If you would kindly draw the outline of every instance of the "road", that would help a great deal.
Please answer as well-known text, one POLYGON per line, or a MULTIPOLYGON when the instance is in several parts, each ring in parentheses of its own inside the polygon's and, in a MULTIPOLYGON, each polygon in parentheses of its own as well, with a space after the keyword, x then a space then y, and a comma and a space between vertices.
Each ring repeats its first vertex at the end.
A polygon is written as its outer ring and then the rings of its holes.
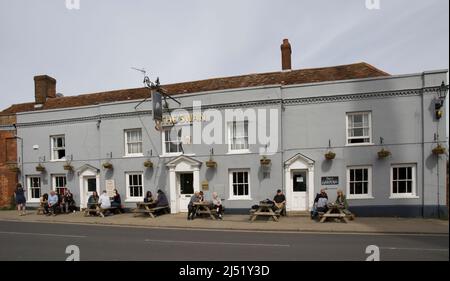
POLYGON ((64 260, 70 255, 65 253, 68 245, 78 245, 81 260, 123 260, 196 261, 200 260, 251 261, 260 261, 337 260, 351 260, 362 261, 367 258, 366 247, 370 245, 379 246, 380 260, 449 260, 449 235, 370 234, 328 233, 287 233, 232 231, 190 230, 151 228, 141 228, 85 225, 0 221, 0 260, 64 260))

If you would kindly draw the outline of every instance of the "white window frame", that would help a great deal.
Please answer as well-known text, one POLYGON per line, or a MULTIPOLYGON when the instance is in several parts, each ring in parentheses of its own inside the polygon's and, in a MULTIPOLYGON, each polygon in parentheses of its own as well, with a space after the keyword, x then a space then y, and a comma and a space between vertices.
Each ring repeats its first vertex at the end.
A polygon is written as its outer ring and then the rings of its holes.
POLYGON ((390 174, 390 195, 389 199, 416 199, 420 197, 418 195, 417 197, 417 192, 416 188, 417 184, 417 176, 416 169, 417 165, 415 164, 393 164, 395 165, 391 165, 390 174), (393 174, 394 168, 412 168, 411 171, 412 175, 411 176, 412 185, 411 189, 412 193, 393 193, 393 185, 394 183, 393 178, 393 174))
POLYGON ((32 203, 36 203, 40 202, 40 198, 42 195, 42 179, 40 176, 34 175, 29 175, 31 176, 27 176, 27 198, 28 200, 26 201, 32 203), (39 198, 32 198, 32 189, 36 189, 31 186, 31 179, 34 178, 38 178, 39 180, 39 184, 40 194, 39 198))
POLYGON ((373 145, 372 130, 372 112, 370 111, 362 111, 360 112, 347 112, 346 115, 346 146, 358 146, 373 145), (365 138, 363 137, 351 137, 349 134, 349 117, 355 115, 361 115, 363 114, 367 114, 368 116, 369 135, 367 137, 369 138, 369 142, 357 143, 350 143, 349 140, 353 138, 355 139, 358 138, 365 138))
POLYGON ((182 139, 177 136, 177 140, 171 140, 170 142, 166 141, 166 134, 169 133, 170 135, 170 131, 176 127, 171 127, 167 128, 164 128, 161 135, 162 139, 162 155, 165 156, 178 156, 183 154, 183 152, 182 151, 176 152, 167 152, 166 149, 166 143, 175 143, 179 146, 180 144, 183 145, 183 143, 182 139))
MULTIPOLYGON (((56 178, 59 177, 64 177, 65 179, 65 183, 66 183, 64 187, 64 188, 68 189, 67 184, 67 176, 64 174, 54 174, 51 176, 52 180, 52 185, 51 189, 57 193, 58 195, 59 193, 57 191, 56 182, 56 178)), ((61 186, 60 188, 62 188, 61 186)))
POLYGON ((143 202, 145 191, 144 177, 144 173, 142 172, 127 172, 125 173, 126 191, 126 198, 125 202, 143 202), (131 175, 138 175, 141 177, 142 187, 142 196, 134 196, 132 197, 130 193, 130 187, 129 176, 133 176, 131 175))
POLYGON ((251 177, 250 169, 230 169, 229 172, 229 200, 252 200, 251 195, 251 184, 250 175, 251 177), (241 195, 241 196, 233 194, 233 173, 235 172, 245 172, 249 175, 247 177, 248 191, 248 195, 241 195))
POLYGON ((125 156, 128 157, 139 157, 144 155, 143 152, 143 146, 142 129, 140 128, 137 128, 133 129, 128 129, 124 130, 125 149, 125 156), (128 139, 128 133, 131 132, 139 132, 140 134, 140 141, 134 142, 132 143, 135 144, 140 144, 141 146, 141 152, 137 153, 130 153, 128 150, 128 144, 130 143, 128 139))
POLYGON ((349 166, 348 165, 346 175, 347 173, 347 178, 346 189, 347 199, 375 199, 372 195, 372 180, 373 182, 372 175, 372 166, 349 166), (367 173, 368 179, 368 187, 367 194, 350 194, 350 170, 354 170, 352 169, 367 169, 368 171, 368 175, 367 173))
POLYGON ((227 126, 228 146, 228 153, 231 154, 235 154, 250 153, 249 134, 249 130, 250 122, 247 120, 243 121, 236 121, 228 122, 227 126), (234 137, 232 128, 234 124, 238 124, 236 123, 244 123, 244 136, 240 138, 248 139, 246 144, 247 148, 245 149, 233 149, 232 147, 233 141, 233 137, 234 137), (247 125, 247 131, 245 135, 245 132, 245 122, 247 125))
POLYGON ((50 142, 51 152, 50 150, 51 161, 56 161, 54 162, 61 161, 65 161, 66 159, 67 154, 66 145, 65 135, 64 134, 62 135, 56 135, 50 136, 50 142), (54 147, 55 141, 56 138, 63 138, 64 140, 64 146, 63 148, 59 148, 57 149, 58 151, 64 149, 65 153, 65 155, 64 157, 60 159, 56 159, 55 156, 55 150, 56 148, 54 147))

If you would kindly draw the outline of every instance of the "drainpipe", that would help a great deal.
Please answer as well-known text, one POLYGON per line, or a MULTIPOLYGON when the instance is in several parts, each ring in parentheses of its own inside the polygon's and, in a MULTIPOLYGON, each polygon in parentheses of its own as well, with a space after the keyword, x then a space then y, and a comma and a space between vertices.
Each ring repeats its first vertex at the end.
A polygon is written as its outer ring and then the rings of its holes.
POLYGON ((280 85, 280 137, 279 144, 280 142, 281 160, 281 172, 282 188, 284 189, 284 193, 287 194, 287 190, 285 185, 284 160, 284 147, 283 143, 284 139, 283 125, 284 121, 283 122, 284 110, 283 91, 282 85, 280 85))
POLYGON ((424 121, 424 98, 425 78, 425 74, 423 71, 422 76, 422 81, 421 102, 421 117, 422 125, 421 123, 422 129, 422 142, 421 146, 422 152, 422 180, 422 217, 425 217, 424 203, 425 187, 425 178, 424 180, 425 172, 425 146, 424 148, 425 143, 424 128, 425 128, 424 121))

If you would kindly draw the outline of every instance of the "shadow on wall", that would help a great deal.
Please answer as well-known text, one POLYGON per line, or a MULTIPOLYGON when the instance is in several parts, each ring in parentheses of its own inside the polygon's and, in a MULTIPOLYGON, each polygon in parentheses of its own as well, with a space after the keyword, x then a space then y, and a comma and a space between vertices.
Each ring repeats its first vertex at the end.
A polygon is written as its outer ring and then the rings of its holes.
POLYGON ((205 178, 209 183, 213 179, 217 172, 217 169, 212 168, 208 168, 205 174, 205 178))

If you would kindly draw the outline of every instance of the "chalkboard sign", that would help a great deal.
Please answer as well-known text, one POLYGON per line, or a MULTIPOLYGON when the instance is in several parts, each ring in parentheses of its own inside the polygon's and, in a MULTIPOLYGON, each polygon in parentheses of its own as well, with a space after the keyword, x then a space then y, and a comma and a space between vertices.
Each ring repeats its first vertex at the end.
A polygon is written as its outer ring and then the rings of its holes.
POLYGON ((339 177, 335 176, 330 176, 326 177, 321 177, 321 184, 324 185, 338 185, 339 183, 339 177))

